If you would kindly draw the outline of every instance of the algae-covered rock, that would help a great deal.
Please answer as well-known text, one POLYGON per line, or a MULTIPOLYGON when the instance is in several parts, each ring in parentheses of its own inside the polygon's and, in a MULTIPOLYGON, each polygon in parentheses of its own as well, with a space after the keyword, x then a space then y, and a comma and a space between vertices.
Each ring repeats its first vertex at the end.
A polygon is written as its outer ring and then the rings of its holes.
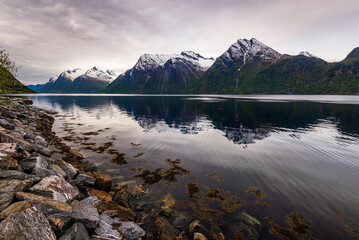
POLYGON ((112 178, 109 176, 105 174, 100 172, 96 172, 94 175, 95 179, 95 187, 101 190, 108 191, 110 191, 112 186, 112 178))

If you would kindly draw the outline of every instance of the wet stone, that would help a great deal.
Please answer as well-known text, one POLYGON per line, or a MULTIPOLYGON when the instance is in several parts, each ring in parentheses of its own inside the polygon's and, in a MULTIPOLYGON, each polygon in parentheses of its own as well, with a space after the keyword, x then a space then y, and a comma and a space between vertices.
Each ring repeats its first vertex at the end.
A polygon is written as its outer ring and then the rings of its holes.
POLYGON ((158 234, 158 239, 163 240, 172 240, 177 238, 180 234, 180 232, 168 222, 165 218, 161 217, 157 217, 155 224, 155 228, 158 234))
POLYGON ((124 238, 128 240, 135 240, 142 239, 146 234, 146 232, 140 227, 136 224, 132 222, 121 222, 119 227, 117 228, 119 232, 123 234, 124 238))
POLYGON ((92 203, 92 204, 98 211, 101 215, 104 211, 113 210, 117 211, 117 213, 116 217, 117 217, 124 220, 130 221, 134 221, 136 218, 136 213, 132 210, 128 208, 123 207, 115 203, 115 202, 103 200, 104 199, 100 199, 92 203))
POLYGON ((100 220, 99 215, 95 207, 88 203, 75 200, 71 204, 73 211, 71 217, 76 221, 80 222, 84 224, 86 228, 92 229, 96 228, 97 225, 99 221, 100 220))
POLYGON ((194 234, 193 240, 207 240, 207 239, 202 233, 196 232, 194 234))
POLYGON ((70 164, 66 162, 65 161, 60 159, 61 160, 56 160, 55 164, 59 166, 67 175, 67 179, 73 179, 77 174, 77 169, 70 164))
POLYGON ((96 172, 95 174, 94 172, 95 182, 95 187, 101 190, 108 191, 110 191, 112 186, 112 178, 109 176, 100 172, 96 172))
POLYGON ((0 170, 0 179, 11 179, 24 180, 26 175, 22 172, 21 172, 14 170, 0 170))
POLYGON ((2 239, 12 240, 25 239, 55 240, 56 237, 45 215, 34 207, 32 207, 21 212, 13 214, 6 219, 0 223, 0 235, 2 239))
POLYGON ((61 240, 90 240, 89 234, 88 234, 87 230, 83 224, 79 222, 77 222, 73 224, 72 227, 67 230, 64 235, 63 235, 58 239, 61 240))
POLYGON ((175 217, 175 219, 173 221, 173 226, 182 230, 184 230, 188 223, 188 221, 186 217, 182 215, 175 217))
POLYGON ((85 186, 93 186, 95 183, 96 179, 92 177, 85 174, 80 174, 76 177, 76 181, 77 181, 81 184, 85 186))
POLYGON ((107 193, 103 191, 95 189, 91 189, 88 191, 88 195, 91 196, 95 196, 99 199, 103 199, 108 201, 112 201, 112 197, 107 193))

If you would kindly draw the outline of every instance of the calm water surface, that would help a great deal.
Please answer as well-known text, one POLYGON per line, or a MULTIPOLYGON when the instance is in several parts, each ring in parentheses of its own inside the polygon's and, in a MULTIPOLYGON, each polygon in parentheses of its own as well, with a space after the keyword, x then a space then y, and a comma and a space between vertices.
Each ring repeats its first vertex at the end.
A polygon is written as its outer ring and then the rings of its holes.
MULTIPOLYGON (((77 139, 69 139, 68 144, 79 149, 103 171, 112 176, 115 181, 129 180, 138 173, 137 167, 154 169, 159 167, 168 168, 164 160, 168 158, 181 160, 180 166, 190 171, 190 175, 176 176, 179 182, 172 184, 160 182, 150 186, 151 191, 160 199, 170 191, 177 200, 185 200, 187 196, 186 184, 191 181, 201 186, 224 189, 246 201, 241 209, 263 222, 264 231, 268 227, 263 217, 267 215, 276 222, 283 223, 286 215, 296 210, 312 221, 313 233, 321 239, 351 239, 347 234, 340 235, 337 231, 343 231, 342 225, 337 221, 335 213, 340 212, 351 222, 359 224, 359 96, 153 96, 109 95, 30 95, 36 106, 57 111, 54 129, 61 137, 70 136, 77 139), (113 156, 107 152, 97 153, 87 147, 94 143, 96 148, 107 142, 113 142, 112 148, 125 155, 127 164, 121 165, 112 162, 113 156), (252 186, 256 187, 266 194, 265 201, 270 202, 270 207, 254 203, 254 197, 245 190, 252 186), (89 132, 97 132, 96 135, 82 135, 89 132)), ((228 225, 223 225, 221 230, 228 233, 228 225)), ((264 233, 264 239, 274 238, 264 233)))

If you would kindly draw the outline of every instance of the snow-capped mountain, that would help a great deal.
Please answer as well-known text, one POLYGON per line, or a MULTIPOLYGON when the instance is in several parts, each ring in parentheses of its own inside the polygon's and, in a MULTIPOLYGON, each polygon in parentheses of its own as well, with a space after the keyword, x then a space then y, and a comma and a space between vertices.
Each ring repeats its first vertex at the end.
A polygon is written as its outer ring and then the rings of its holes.
POLYGON ((178 93, 185 89, 191 82, 200 76, 213 64, 214 60, 213 58, 206 58, 197 53, 190 51, 186 51, 179 54, 145 54, 140 57, 134 67, 121 75, 106 88, 105 92, 136 93, 178 93))
POLYGON ((43 93, 91 93, 100 92, 105 89, 108 84, 114 80, 117 76, 113 71, 109 70, 101 70, 96 67, 87 70, 76 68, 72 70, 67 70, 54 77, 51 77, 47 83, 40 85, 28 86, 38 92, 43 93))
POLYGON ((232 62, 237 63, 235 62, 241 61, 245 64, 247 61, 257 59, 268 61, 278 60, 281 56, 281 54, 254 38, 250 39, 251 40, 245 39, 240 39, 236 42, 230 46, 230 48, 219 57, 216 61, 220 61, 225 64, 232 62))
POLYGON ((297 55, 308 57, 314 58, 318 58, 318 57, 312 54, 307 51, 302 51, 297 55))
POLYGON ((190 87, 186 89, 186 92, 191 93, 203 92, 212 93, 231 92, 236 90, 241 83, 241 77, 255 69, 272 63, 280 59, 283 55, 254 38, 250 39, 240 39, 230 46, 228 50, 224 52, 221 56, 217 58, 213 65, 208 69, 204 75, 195 81, 193 83, 190 87))
POLYGON ((199 54, 191 51, 185 51, 180 54, 143 54, 139 59, 134 67, 137 70, 148 71, 158 67, 163 67, 169 61, 188 61, 192 63, 193 65, 198 67, 199 69, 204 70, 208 68, 214 63, 214 59, 212 58, 205 58, 199 54))

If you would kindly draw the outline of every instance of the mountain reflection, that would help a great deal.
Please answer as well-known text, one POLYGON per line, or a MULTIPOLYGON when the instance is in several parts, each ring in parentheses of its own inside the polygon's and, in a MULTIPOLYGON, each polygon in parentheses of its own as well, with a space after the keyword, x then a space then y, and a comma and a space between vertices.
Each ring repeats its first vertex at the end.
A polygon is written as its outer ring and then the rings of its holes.
POLYGON ((274 131, 305 131, 325 120, 333 123, 341 134, 351 136, 359 135, 359 105, 349 104, 337 104, 299 101, 281 102, 265 102, 252 100, 248 101, 232 98, 228 99, 224 98, 220 101, 204 101, 199 97, 190 99, 184 96, 173 96, 169 97, 163 96, 35 96, 34 100, 40 103, 47 102, 47 105, 60 106, 62 110, 68 111, 75 106, 89 111, 93 109, 106 108, 110 105, 118 108, 134 118, 145 131, 154 130, 161 132, 174 129, 183 134, 197 134, 208 129, 220 129, 228 139, 237 144, 248 144, 267 137, 274 131))

